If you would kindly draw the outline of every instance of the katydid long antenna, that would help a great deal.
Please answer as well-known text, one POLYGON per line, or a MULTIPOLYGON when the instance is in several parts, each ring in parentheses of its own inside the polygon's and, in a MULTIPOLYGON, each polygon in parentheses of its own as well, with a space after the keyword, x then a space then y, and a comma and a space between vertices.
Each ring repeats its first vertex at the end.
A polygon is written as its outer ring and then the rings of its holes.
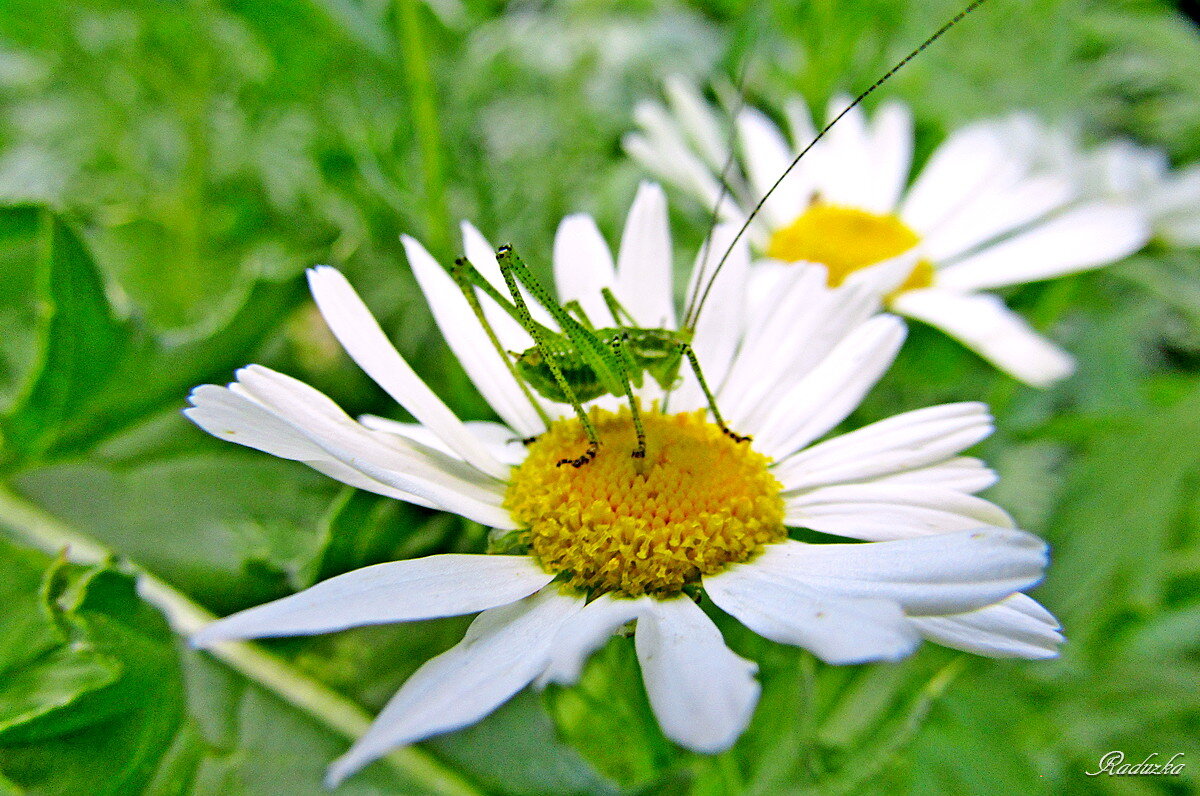
POLYGON ((719 176, 719 191, 711 211, 707 233, 702 244, 698 264, 698 272, 694 275, 687 299, 686 307, 690 308, 696 302, 703 285, 709 263, 710 250, 713 244, 714 234, 720 219, 720 210, 725 198, 732 193, 728 180, 736 159, 737 127, 735 122, 746 102, 745 86, 751 61, 751 57, 747 55, 741 58, 736 82, 734 86, 736 101, 730 113, 731 123, 726 141, 727 154, 719 176))
MULTIPOLYGON (((942 26, 859 95, 819 131, 816 135, 795 157, 767 191, 762 196, 743 222, 711 274, 707 276, 707 282, 697 301, 689 303, 683 322, 684 328, 694 328, 717 277, 734 249, 770 197, 805 156, 840 120, 927 48, 939 39, 968 15, 984 4, 988 0, 974 0, 942 26)), ((722 193, 713 212, 714 218, 719 211, 721 202, 724 198, 724 179, 722 179, 722 193)), ((731 145, 730 160, 733 157, 731 145)))

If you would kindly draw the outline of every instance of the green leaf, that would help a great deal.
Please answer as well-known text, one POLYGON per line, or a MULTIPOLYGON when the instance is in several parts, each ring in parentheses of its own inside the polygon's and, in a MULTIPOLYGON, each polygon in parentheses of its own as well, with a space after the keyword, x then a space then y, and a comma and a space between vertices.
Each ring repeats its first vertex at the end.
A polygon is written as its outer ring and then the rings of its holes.
POLYGON ((568 687, 551 686, 547 692, 556 725, 565 738, 599 771, 627 789, 645 788, 661 780, 680 753, 665 739, 649 707, 631 638, 618 636, 612 639, 588 661, 578 685, 568 687))
MULTIPOLYGON (((153 753, 160 762, 146 791, 166 793, 318 793, 325 767, 367 728, 368 717, 356 706, 275 657, 244 643, 222 647, 219 665, 207 654, 185 651, 183 656, 189 711, 181 724, 153 688, 128 689, 129 679, 167 659, 178 670, 178 650, 171 644, 138 650, 150 636, 170 637, 158 612, 137 599, 131 579, 105 565, 88 567, 69 565, 59 557, 42 578, 43 603, 73 635, 67 649, 120 659, 122 678, 106 688, 80 696, 76 703, 25 728, 24 744, 9 749, 0 761, 0 770, 7 771, 5 759, 23 767, 25 780, 47 774, 45 769, 57 760, 71 764, 46 790, 52 792, 93 792, 76 780, 79 773, 117 764, 103 755, 124 755, 123 738, 139 742, 140 752, 153 753), (129 712, 154 711, 160 721, 129 728, 129 712), (73 738, 92 751, 77 761, 77 746, 66 745, 73 738), (174 736, 165 732, 165 718, 176 723, 174 736), (128 650, 136 660, 121 659, 128 650), (157 729, 157 740, 146 739, 157 729)), ((346 786, 352 792, 384 792, 478 796, 479 791, 463 778, 418 748, 400 749, 346 786)), ((105 560, 105 551, 76 530, 10 494, 0 493, 0 521, 15 533, 44 550, 66 546, 85 558, 105 560)), ((138 586, 182 628, 193 628, 213 617, 162 581, 141 573, 138 586)), ((131 772, 150 777, 148 759, 134 755, 124 763, 115 787, 125 792, 142 792, 141 784, 127 783, 131 772)), ((34 562, 34 571, 51 560, 47 556, 15 549, 18 562, 23 555, 34 562)), ((26 590, 37 590, 38 579, 25 576, 26 590)))
MULTIPOLYGON (((80 219, 119 311, 108 314, 130 336, 94 391, 39 366, 50 341, 37 279, 38 214, 0 231, 0 412, 29 411, 1 454, 27 494, 73 520, 83 538, 99 538, 150 563, 174 585, 229 611, 374 559, 468 547, 477 528, 358 493, 339 493, 295 464, 248 465, 259 454, 221 450, 176 417, 188 388, 259 360, 316 383, 353 411, 381 411, 384 399, 330 342, 295 278, 310 262, 343 266, 417 368, 456 411, 483 418, 487 411, 441 345, 399 253, 399 232, 419 235, 428 210, 393 4, 355 0, 188 3, 0 2, 0 194, 24 181, 80 219), (57 387, 31 402, 25 390, 42 378, 80 399, 66 406, 57 387)), ((1200 566, 1194 401, 1173 410, 1155 406, 1190 396, 1200 370, 1195 257, 1153 252, 1116 283, 1114 270, 1006 292, 1012 307, 1078 357, 1081 368, 1065 385, 1041 392, 1022 387, 942 334, 915 324, 898 362, 854 422, 942 401, 989 398, 1000 428, 983 453, 1006 479, 991 496, 1055 544, 1045 602, 1065 617, 1065 662, 971 662, 911 743, 896 751, 920 715, 929 651, 900 667, 825 667, 804 653, 752 642, 725 622, 728 642, 759 662, 764 694, 748 735, 717 761, 666 745, 648 713, 628 639, 598 654, 580 687, 550 693, 563 743, 614 780, 655 793, 1068 793, 1086 789, 1099 752, 1194 750, 1199 683, 1194 642, 1200 566), (882 758, 884 775, 855 783, 882 758)), ((728 0, 657 4, 504 4, 434 3, 447 26, 426 28, 450 208, 498 242, 509 238, 545 266, 562 215, 587 210, 615 243, 641 172, 619 152, 637 101, 660 92, 659 78, 676 72, 700 83, 748 64, 750 103, 775 106, 799 86, 815 107, 835 92, 863 87, 961 7, 961 0, 747 4, 728 0)), ((1165 0, 1118 3, 1036 0, 982 7, 870 99, 908 99, 917 124, 916 167, 954 126, 1020 109, 1067 122, 1095 140, 1116 133, 1165 146, 1180 166, 1200 152, 1196 30, 1165 0)), ((149 793, 320 793, 324 765, 347 747, 347 723, 338 733, 204 654, 183 652, 190 706, 150 777, 128 788, 149 793)), ((3 567, 0 698, 12 721, 52 729, 82 707, 109 717, 82 728, 95 758, 90 768, 71 749, 40 743, 45 758, 98 777, 56 783, 78 793, 102 788, 120 754, 114 702, 97 699, 126 673, 120 656, 64 643, 99 631, 82 619, 80 571, 41 560, 3 567)), ((311 688, 326 684, 376 708, 420 662, 461 638, 462 620, 441 621, 278 642, 311 688)), ((537 719, 537 699, 528 696, 462 735, 462 750, 430 744, 494 792, 589 786, 537 719), (519 759, 519 724, 527 719, 538 746, 519 759)), ((672 194, 678 261, 690 260, 707 226, 707 211, 672 194)), ((376 765, 346 783, 348 792, 421 793, 428 785, 376 765)), ((1182 778, 1117 778, 1097 786, 1130 793, 1197 790, 1192 766, 1182 778)), ((28 784, 0 774, 0 794, 28 784)))
POLYGON ((0 566, 6 575, 0 583, 0 602, 5 606, 6 620, 0 627, 0 742, 24 730, 29 723, 72 703, 82 695, 112 683, 120 674, 120 665, 111 659, 72 648, 67 629, 60 625, 59 610, 51 601, 54 584, 63 562, 51 560, 41 554, 19 548, 0 537, 0 566))
MULTIPOLYGON (((323 793, 322 782, 327 766, 349 746, 347 741, 271 693, 201 653, 187 651, 183 657, 190 711, 148 794, 214 794, 235 793, 247 795, 323 793)), ((401 793, 422 794, 436 792, 426 783, 404 777, 394 768, 376 765, 351 778, 339 788, 338 793, 355 794, 401 793)))
MULTIPOLYGON (((251 794, 320 793, 325 767, 349 745, 344 737, 208 655, 191 651, 181 653, 161 615, 138 597, 132 578, 107 566, 82 567, 19 548, 0 537, 0 565, 8 576, 2 595, 14 621, 5 624, 0 664, 0 793, 58 794, 62 793, 251 794), (15 647, 18 625, 35 649, 54 643, 48 651, 36 656, 15 647), (41 633, 30 633, 29 627, 43 626, 41 633)), ((342 786, 345 793, 473 793, 472 788, 447 770, 428 766, 409 778, 410 759, 400 766, 374 766, 342 786)))
POLYGON ((25 236, 30 240, 20 247, 32 258, 23 264, 29 273, 39 311, 36 362, 19 397, 0 420, 0 425, 8 455, 32 456, 50 448, 61 426, 109 380, 129 341, 129 329, 116 318, 104 292, 104 285, 93 260, 72 230, 48 209, 35 207, 0 208, 0 235, 7 243, 25 236))
POLYGON ((353 488, 344 488, 320 522, 321 554, 311 560, 311 565, 301 577, 306 586, 347 571, 383 561, 411 557, 399 549, 402 542, 411 540, 411 535, 421 524, 418 509, 396 500, 386 499, 353 488))
POLYGON ((526 689, 481 722, 465 729, 433 739, 426 744, 442 757, 472 775, 488 788, 517 796, 533 796, 543 794, 586 793, 601 795, 618 793, 617 785, 598 773, 573 747, 557 737, 555 728, 537 694, 526 689))
POLYGON ((121 670, 117 661, 98 655, 80 655, 81 651, 60 647, 8 673, 0 690, 0 742, 12 737, 28 737, 29 724, 46 715, 75 702, 81 695, 108 686, 121 676, 121 670))
POLYGON ((11 468, 87 449, 165 406, 180 403, 187 390, 205 380, 225 377, 232 368, 245 363, 266 333, 299 298, 302 292, 296 279, 284 284, 257 283, 249 287, 244 302, 223 326, 191 341, 156 337, 135 322, 118 318, 108 299, 102 274, 82 241, 61 218, 45 207, 0 207, 0 246, 5 246, 4 273, 0 287, 11 286, 14 292, 0 307, 0 319, 7 315, 18 319, 36 307, 37 321, 32 342, 18 332, 10 349, 21 353, 32 345, 37 351, 25 368, 10 360, 9 343, 0 346, 0 374, 24 378, 18 395, 0 416, 0 435, 4 443, 0 463, 11 468))
MULTIPOLYGON (((159 614, 139 600, 130 577, 104 566, 90 567, 67 566, 43 557, 48 586, 36 593, 63 629, 61 643, 50 653, 6 673, 2 703, 9 707, 26 708, 22 715, 10 717, 0 733, 0 770, 17 785, 35 793, 135 793, 149 780, 183 716, 182 677, 169 628, 159 614)), ((5 559, 5 570, 21 564, 5 559)))
POLYGON ((305 294, 300 281, 293 279, 283 283, 258 282, 253 285, 237 310, 222 326, 197 338, 180 340, 169 337, 154 337, 145 329, 140 329, 137 342, 118 365, 107 388, 79 407, 61 433, 61 440, 53 452, 60 457, 85 451, 123 431, 155 412, 168 408, 182 408, 184 396, 200 383, 227 380, 234 369, 247 363, 284 316, 305 294))
POLYGON ((37 214, 31 211, 21 212, 10 210, 0 214, 0 326, 5 332, 0 338, 0 412, 6 411, 29 380, 38 354, 38 337, 36 329, 39 316, 39 302, 36 296, 36 275, 29 265, 37 261, 37 214))
POLYGON ((0 581, 0 604, 5 606, 5 621, 0 624, 0 675, 17 664, 33 658, 61 644, 66 637, 54 621, 53 612, 43 596, 44 585, 50 573, 44 555, 17 547, 0 537, 0 560, 4 574, 0 581))
POLYGON ((1089 441, 1070 475, 1055 522, 1062 537, 1048 578, 1047 593, 1068 620, 1075 620, 1074 634, 1097 632, 1108 617, 1096 607, 1120 602, 1139 609, 1162 602, 1168 573, 1164 566, 1169 546, 1173 543, 1176 524, 1193 494, 1194 476, 1200 469, 1200 387, 1193 387, 1192 392, 1174 406, 1129 418, 1116 433, 1098 435, 1089 441))
MULTIPOLYGON (((20 489, 51 512, 88 530, 93 536, 224 613, 271 599, 308 585, 308 574, 324 543, 318 523, 341 486, 303 466, 229 445, 212 445, 212 450, 149 459, 132 465, 81 463, 56 465, 27 472, 17 481, 20 489)), ((174 433, 192 434, 200 441, 204 436, 180 416, 173 421, 174 433)))

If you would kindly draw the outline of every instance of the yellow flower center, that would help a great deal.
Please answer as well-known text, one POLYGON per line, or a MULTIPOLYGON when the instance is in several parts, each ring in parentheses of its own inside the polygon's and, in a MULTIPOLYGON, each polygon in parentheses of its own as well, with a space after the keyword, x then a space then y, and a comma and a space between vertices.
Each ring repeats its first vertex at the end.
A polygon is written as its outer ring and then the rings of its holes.
POLYGON ((565 574, 575 588, 599 593, 614 592, 629 596, 678 593, 685 585, 756 555, 763 545, 785 538, 783 489, 767 468, 771 460, 744 443, 734 442, 699 412, 664 415, 656 411, 642 412, 648 448, 644 461, 630 457, 636 437, 628 409, 615 413, 594 409, 591 415, 601 438, 600 454, 584 467, 556 466, 561 459, 578 457, 588 444, 577 419, 558 420, 530 445, 527 459, 514 470, 504 504, 526 532, 530 553, 550 572, 565 574))
MULTIPOLYGON (((790 224, 775 231, 768 245, 767 256, 786 262, 803 261, 824 264, 828 271, 828 286, 837 287, 853 272, 895 257, 913 248, 920 240, 919 236, 895 214, 882 215, 855 208, 816 201, 790 224)), ((907 290, 929 287, 933 280, 933 267, 927 260, 918 262, 904 282, 892 295, 907 290)))

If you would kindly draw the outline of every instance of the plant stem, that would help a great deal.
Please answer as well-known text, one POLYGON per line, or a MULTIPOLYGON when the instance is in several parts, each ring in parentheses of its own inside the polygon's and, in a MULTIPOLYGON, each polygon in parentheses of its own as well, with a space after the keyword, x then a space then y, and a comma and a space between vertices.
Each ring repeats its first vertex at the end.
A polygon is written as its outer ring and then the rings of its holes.
POLYGON ((738 762, 732 750, 727 750, 714 758, 726 793, 731 794, 739 794, 745 792, 745 786, 738 762))
MULTIPOLYGON (((365 732, 372 720, 361 707, 300 672, 285 661, 248 642, 227 642, 214 647, 208 652, 236 671, 350 740, 355 740, 365 732)), ((5 488, 0 487, 0 525, 13 531, 22 541, 51 555, 65 551, 73 562, 85 564, 101 564, 118 557, 115 553, 5 488)), ((175 632, 186 638, 217 618, 173 587, 126 559, 122 559, 135 576, 139 594, 163 613, 175 632)), ((382 759, 405 778, 428 787, 433 792, 447 796, 481 796, 481 791, 418 747, 405 747, 382 759)))
POLYGON ((419 148, 426 195, 424 205, 428 239, 432 250, 443 255, 448 254, 451 246, 451 219, 447 202, 444 165, 441 146, 442 134, 438 124, 435 87, 429 64, 422 26, 421 11, 422 3, 417 0, 398 0, 399 41, 404 71, 407 77, 413 123, 419 148))

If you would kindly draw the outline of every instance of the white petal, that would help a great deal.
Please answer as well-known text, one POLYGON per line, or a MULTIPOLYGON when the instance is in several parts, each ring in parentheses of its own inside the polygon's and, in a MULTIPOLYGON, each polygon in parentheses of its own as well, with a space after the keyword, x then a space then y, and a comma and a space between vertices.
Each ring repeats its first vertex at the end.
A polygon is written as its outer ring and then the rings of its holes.
POLYGON ((936 149, 902 203, 900 214, 904 221, 920 234, 929 231, 986 186, 996 182, 998 174, 1005 169, 1005 160, 1014 157, 1010 147, 1005 146, 1002 133, 994 123, 982 123, 962 128, 954 133, 936 149))
MULTIPOLYGON (((781 361, 789 362, 797 353, 790 334, 800 326, 798 337, 813 338, 810 319, 818 316, 821 321, 825 320, 832 302, 825 284, 827 274, 823 267, 804 264, 776 265, 767 263, 755 265, 750 272, 752 303, 747 317, 755 320, 747 324, 746 333, 719 397, 726 414, 733 420, 744 421, 752 409, 784 376, 781 361), (769 286, 764 294, 763 283, 769 286)), ((788 368, 788 383, 805 374, 788 368)))
POLYGON ((797 152, 801 151, 815 138, 817 133, 808 104, 802 97, 793 96, 784 101, 784 115, 791 138, 797 152))
POLYGON ((1155 151, 1152 156, 1162 170, 1158 175, 1147 179, 1153 186, 1154 193, 1150 198, 1151 212, 1155 214, 1166 214, 1178 212, 1185 213, 1195 216, 1200 204, 1200 164, 1193 164, 1172 174, 1168 174, 1162 166, 1165 160, 1165 154, 1155 151))
POLYGON ((1120 197, 1139 203, 1165 178, 1170 168, 1169 160, 1163 152, 1144 148, 1126 140, 1113 140, 1082 157, 1075 149, 1075 142, 1068 142, 1066 157, 1069 165, 1088 169, 1095 172, 1086 174, 1086 178, 1099 184, 1087 186, 1099 193, 1120 197))
POLYGON ((604 644, 623 625, 638 618, 651 600, 648 596, 635 599, 619 598, 606 593, 589 603, 572 622, 564 626, 554 641, 550 663, 535 683, 539 688, 551 683, 570 684, 577 682, 587 658, 604 644))
POLYGON ((776 577, 793 580, 820 593, 857 599, 880 599, 898 604, 908 616, 956 614, 988 606, 1040 581, 1047 563, 1047 545, 1035 536, 1019 530, 1004 528, 977 528, 972 530, 893 541, 862 544, 808 544, 790 540, 770 545, 746 567, 762 568, 776 577))
POLYGON ((503 295, 508 296, 508 291, 496 260, 496 248, 471 222, 463 220, 460 224, 460 231, 465 255, 494 288, 503 295))
MULTIPOLYGON (((666 136, 656 127, 651 119, 663 114, 661 107, 657 107, 657 113, 649 111, 651 104, 642 104, 635 111, 635 118, 643 127, 645 134, 631 133, 622 138, 622 147, 629 156, 654 175, 687 191, 705 207, 712 208, 722 193, 721 186, 717 179, 699 158, 687 148, 677 131, 670 131, 666 136)), ((726 205, 726 209, 732 209, 731 205, 726 205)))
POLYGON ((786 392, 761 424, 746 426, 755 437, 755 448, 776 459, 781 459, 826 433, 852 412, 891 364, 905 337, 904 323, 893 316, 883 315, 870 320, 860 326, 836 347, 823 362, 786 392))
POLYGON ((378 494, 435 509, 435 504, 425 498, 378 481, 340 461, 314 442, 300 430, 253 399, 234 390, 214 385, 203 385, 196 388, 188 398, 193 406, 183 413, 204 430, 217 437, 260 450, 275 456, 301 462, 343 483, 378 494))
POLYGON ((714 603, 759 635, 781 643, 804 647, 830 664, 848 664, 882 660, 897 660, 910 654, 920 642, 920 636, 895 603, 886 600, 849 598, 823 593, 791 578, 752 563, 736 565, 717 575, 704 577, 704 589, 714 603))
MULTIPOLYGON (((496 249, 477 228, 467 221, 461 221, 460 226, 466 256, 471 262, 502 296, 510 299, 510 292, 499 268, 496 257, 496 249)), ((509 315, 491 302, 484 302, 485 313, 497 331, 497 335, 507 350, 522 351, 533 345, 532 337, 509 315)), ((522 293, 530 313, 536 321, 552 329, 557 329, 557 325, 543 307, 532 299, 527 289, 522 286, 522 293)), ((518 248, 517 255, 523 254, 518 248)))
POLYGON ((1064 178, 1046 176, 1022 181, 1013 186, 979 193, 941 223, 924 235, 921 248, 927 258, 940 263, 957 256, 986 242, 1031 223, 1058 209, 1071 200, 1075 193, 1073 186, 1064 178))
POLYGON ((1140 249, 1149 238, 1149 227, 1141 213, 1127 206, 1096 203, 1072 209, 1021 234, 983 250, 939 271, 937 282, 939 286, 960 290, 983 289, 1036 281, 1094 268, 1117 261, 1140 249))
POLYGON ((980 403, 958 403, 926 408, 905 413, 872 424, 813 446, 782 462, 774 471, 786 490, 796 490, 876 478, 934 464, 958 453, 988 436, 993 429, 992 418, 985 405, 980 403))
POLYGON ((674 75, 665 80, 665 88, 671 107, 683 130, 711 168, 718 170, 722 169, 728 156, 728 143, 716 115, 691 82, 678 75, 674 75))
MULTIPOLYGON (((511 465, 518 465, 526 458, 528 450, 516 433, 505 425, 488 421, 466 421, 466 425, 489 449, 498 460, 511 465)), ((450 456, 456 455, 442 440, 420 424, 403 422, 372 415, 364 415, 359 417, 359 422, 368 429, 397 435, 442 452, 450 456)))
MULTIPOLYGON (((875 155, 866 125, 866 117, 860 105, 849 109, 823 139, 821 196, 833 204, 859 208, 874 212, 886 212, 886 192, 891 188, 879 179, 880 175, 876 168, 875 155)), ((827 112, 827 119, 832 121, 850 104, 851 98, 843 95, 831 99, 827 112)))
MULTIPOLYGON (((545 425, 527 396, 520 389, 509 367, 488 337, 483 327, 455 282, 415 239, 404 234, 401 239, 414 274, 425 295, 435 319, 446 341, 480 393, 507 424, 518 431, 522 437, 533 436, 545 430, 545 425)), ((491 303, 487 296, 480 296, 481 305, 491 303)))
MULTIPOLYGON (((642 127, 653 149, 656 162, 648 165, 651 171, 665 173, 700 199, 704 207, 711 211, 721 198, 720 217, 731 220, 745 215, 737 206, 751 201, 751 194, 736 163, 732 163, 726 168, 727 158, 722 158, 718 166, 707 164, 686 138, 681 126, 660 103, 640 103, 635 109, 635 118, 642 127)), ((728 143, 721 147, 727 151, 728 143)))
POLYGON ((1145 210, 1153 221, 1156 235, 1169 245, 1179 248, 1200 247, 1200 165, 1193 165, 1167 178, 1163 178, 1155 183, 1152 191, 1145 201, 1145 210))
POLYGON ((554 635, 583 607, 583 599, 565 597, 552 585, 540 593, 516 603, 487 611, 474 620, 461 643, 423 665, 410 677, 353 747, 330 767, 325 783, 332 788, 352 773, 395 748, 470 725, 492 712, 533 680, 547 664, 554 635))
POLYGON ((300 461, 330 459, 327 453, 286 422, 247 396, 218 385, 201 385, 193 390, 189 397, 192 407, 183 411, 185 415, 203 429, 214 436, 266 452, 277 457, 300 461))
POLYGON ((601 293, 603 288, 612 289, 616 281, 612 255, 593 218, 586 214, 575 214, 564 218, 557 231, 554 243, 554 276, 559 297, 563 302, 577 300, 594 325, 601 327, 610 325, 613 320, 601 293))
POLYGON ((319 308, 331 330, 354 361, 395 400, 421 422, 436 433, 465 460, 483 472, 497 478, 506 478, 508 467, 497 461, 467 430, 463 424, 417 375, 391 344, 366 306, 341 273, 331 267, 319 267, 308 270, 310 287, 319 308))
POLYGON ((446 442, 439 437, 437 447, 396 439, 393 435, 374 432, 350 418, 332 399, 302 381, 262 366, 251 364, 235 372, 237 380, 229 385, 230 391, 263 407, 330 455, 341 456, 329 451, 340 446, 361 456, 367 472, 371 468, 391 468, 393 474, 463 487, 464 491, 482 490, 483 495, 502 496, 506 484, 481 472, 450 450, 446 442))
MULTIPOLYGON (((873 287, 859 286, 831 289, 825 286, 826 274, 824 266, 790 265, 784 278, 777 283, 776 301, 752 310, 748 332, 719 396, 723 410, 740 428, 753 428, 762 422, 799 380, 811 374, 815 368, 832 355, 833 350, 880 308, 880 300, 873 287)), ((757 266, 751 271, 758 272, 763 267, 757 266)))
POLYGON ((877 193, 871 206, 878 208, 878 212, 887 213, 894 210, 906 184, 911 166, 913 143, 913 118, 906 105, 898 102, 890 101, 884 103, 876 110, 871 127, 871 147, 875 161, 875 171, 874 180, 877 185, 877 193))
MULTIPOLYGON (((695 324, 692 345, 710 388, 716 390, 727 376, 741 338, 746 312, 746 285, 749 267, 749 249, 744 239, 729 248, 737 230, 736 225, 722 224, 715 229, 711 238, 702 247, 693 270, 693 284, 689 286, 689 296, 696 277, 702 273, 706 284, 712 283, 707 299, 695 324), (725 261, 713 282, 714 270, 724 256, 725 261)), ((684 381, 672 394, 673 405, 681 408, 705 406, 704 395, 689 367, 683 363, 684 381)))
POLYGON ((1153 181, 1153 186, 1145 202, 1145 209, 1154 221, 1157 235, 1169 245, 1181 248, 1200 247, 1200 165, 1193 165, 1168 177, 1164 176, 1153 181))
POLYGON ((1189 215, 1181 213, 1160 219, 1160 234, 1164 242, 1173 247, 1180 248, 1200 248, 1200 214, 1193 214, 1189 215))
POLYGON ((628 216, 621 242, 618 258, 615 293, 622 304, 642 328, 673 328, 675 323, 673 304, 672 279, 673 275, 672 254, 666 199, 660 187, 652 183, 644 182, 640 186, 628 216))
POLYGON ((872 541, 884 541, 991 526, 1010 527, 1013 523, 1008 514, 995 505, 981 498, 954 490, 934 486, 867 482, 818 488, 786 498, 786 523, 790 526, 803 527, 829 534, 872 541))
POLYGON ((913 485, 946 489, 972 494, 988 488, 996 483, 998 479, 997 474, 981 460, 971 457, 956 457, 943 462, 874 479, 872 483, 890 485, 913 485))
MULTIPOLYGON (((753 317, 760 320, 760 323, 770 317, 770 310, 780 299, 781 287, 805 273, 811 273, 815 276, 821 271, 820 267, 805 263, 787 263, 771 260, 756 260, 747 277, 746 294, 749 313, 753 317)), ((746 334, 754 334, 756 328, 749 328, 746 334)), ((821 279, 828 277, 826 271, 821 279)))
POLYGON ((298 593, 237 613, 211 624, 192 637, 191 643, 198 648, 226 640, 320 634, 356 627, 460 615, 506 605, 538 591, 554 578, 526 556, 447 554, 373 565, 339 575, 298 593))
POLYGON ((968 613, 948 616, 915 617, 910 620, 925 638, 949 647, 992 657, 1042 659, 1058 657, 1058 647, 1064 640, 1057 620, 1037 602, 1023 594, 1017 594, 997 604, 968 613))
POLYGON ((1063 350, 1035 332, 1021 317, 1009 310, 999 298, 989 295, 969 295, 935 288, 904 292, 891 301, 894 310, 939 328, 1016 378, 1035 386, 1045 386, 1070 375, 1074 369, 1074 360, 1063 350))
POLYGON ((333 458, 374 480, 421 497, 438 507, 490 526, 510 529, 516 527, 507 511, 501 507, 505 484, 481 473, 461 460, 445 456, 438 451, 388 435, 370 431, 348 417, 327 397, 302 382, 260 366, 252 365, 238 371, 238 388, 286 422, 333 458))
POLYGON ((842 288, 847 290, 855 288, 873 293, 882 303, 883 297, 897 290, 912 273, 919 260, 921 252, 919 248, 915 248, 898 256, 857 270, 848 275, 842 284, 842 288))
POLYGON ((649 601, 637 624, 635 644, 649 701, 665 735, 681 746, 700 753, 713 754, 729 748, 749 723, 761 690, 754 677, 757 665, 729 651, 716 627, 703 611, 687 596, 673 599, 649 601))
MULTIPOLYGON (((738 114, 737 123, 743 158, 756 202, 762 199, 788 168, 795 157, 779 129, 761 112, 752 108, 745 108, 738 114)), ((788 224, 805 210, 814 189, 814 172, 809 161, 812 152, 793 169, 768 198, 763 208, 769 226, 776 227, 788 224)))

